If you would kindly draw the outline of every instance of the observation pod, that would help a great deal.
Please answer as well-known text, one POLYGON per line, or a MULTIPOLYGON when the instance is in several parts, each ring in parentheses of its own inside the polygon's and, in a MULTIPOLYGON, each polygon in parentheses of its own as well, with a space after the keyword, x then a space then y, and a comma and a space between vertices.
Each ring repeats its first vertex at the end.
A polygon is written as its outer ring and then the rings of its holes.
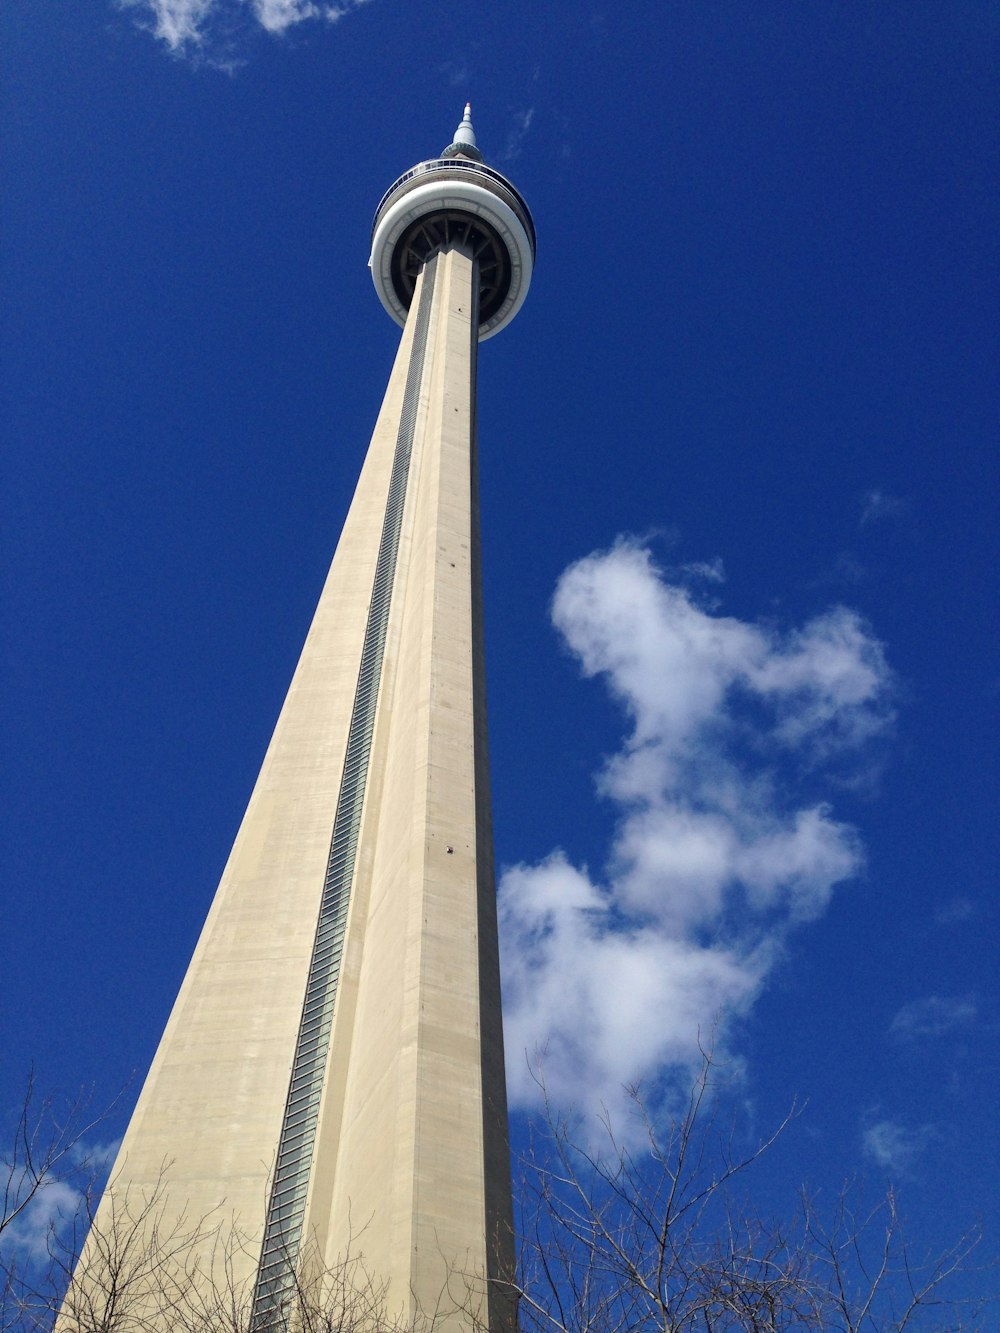
POLYGON ((381 199, 373 221, 370 266, 374 285, 383 307, 402 328, 414 295, 416 280, 426 260, 446 243, 456 240, 471 247, 479 273, 479 341, 487 339, 508 325, 521 307, 530 284, 536 245, 534 225, 526 202, 504 175, 484 164, 477 149, 469 104, 453 141, 438 158, 419 163, 397 179, 381 199))

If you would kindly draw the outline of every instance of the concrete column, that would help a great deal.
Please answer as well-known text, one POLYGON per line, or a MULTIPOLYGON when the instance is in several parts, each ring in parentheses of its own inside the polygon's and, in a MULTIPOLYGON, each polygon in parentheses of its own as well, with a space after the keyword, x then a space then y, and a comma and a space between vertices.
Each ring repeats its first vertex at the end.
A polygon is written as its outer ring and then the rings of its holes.
MULTIPOLYGON (((345 942, 308 1196, 302 1253, 333 1267, 350 1251, 387 1290, 394 1313, 438 1316, 454 1329, 487 1319, 496 1330, 511 1324, 504 1302, 490 1302, 487 1280, 511 1272, 513 1252, 486 744, 475 458, 476 275, 471 255, 456 246, 436 256, 413 439, 345 942)), ((335 815, 420 297, 426 274, 420 281, 356 493, 307 640, 221 883, 120 1151, 97 1221, 100 1228, 160 1190, 159 1231, 207 1216, 239 1234, 230 1275, 242 1287, 253 1283, 284 1112, 335 815)), ((209 1272, 220 1256, 207 1246, 189 1257, 209 1272)), ((98 1266, 91 1246, 78 1267, 79 1284, 98 1266)))
POLYGON ((512 1252, 509 1175, 485 725, 477 502, 474 471, 475 287, 472 257, 457 247, 439 254, 408 491, 359 851, 359 862, 328 1077, 309 1226, 332 1265, 348 1238, 373 1273, 389 1279, 394 1308, 466 1319, 450 1307, 471 1302, 485 1319, 484 1279, 510 1271, 512 1252))

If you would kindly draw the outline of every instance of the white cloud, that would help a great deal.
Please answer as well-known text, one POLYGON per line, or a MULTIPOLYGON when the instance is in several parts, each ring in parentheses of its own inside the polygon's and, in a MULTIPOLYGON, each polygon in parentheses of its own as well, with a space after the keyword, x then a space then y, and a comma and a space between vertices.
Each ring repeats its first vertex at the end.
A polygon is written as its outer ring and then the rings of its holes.
POLYGON ((935 1038, 974 1022, 977 1015, 977 1007, 972 997, 952 998, 931 995, 903 1006, 895 1015, 890 1025, 890 1032, 900 1039, 916 1041, 925 1038, 935 1038))
POLYGON ((213 59, 206 49, 216 28, 231 32, 248 16, 267 32, 278 36, 294 25, 310 19, 335 21, 364 4, 367 0, 217 0, 118 0, 122 7, 137 11, 143 24, 175 54, 213 59))
POLYGON ((253 0, 253 10, 261 26, 270 33, 280 33, 289 27, 304 20, 320 16, 323 11, 321 7, 307 0, 253 0))
POLYGON ((868 1124, 862 1131, 862 1145, 864 1154, 879 1167, 896 1174, 904 1174, 908 1172, 928 1145, 933 1135, 933 1127, 925 1125, 911 1129, 894 1119, 880 1119, 868 1124))
POLYGON ((122 7, 137 10, 145 17, 152 19, 152 30, 155 36, 164 42, 171 51, 178 51, 198 47, 202 41, 205 26, 217 0, 122 0, 122 7))
POLYGON ((750 1007, 783 950, 791 927, 824 911, 835 884, 860 872, 864 859, 858 838, 821 800, 789 801, 780 774, 796 760, 814 783, 819 760, 862 751, 891 720, 889 671, 881 648, 855 613, 839 607, 786 634, 705 610, 687 589, 667 580, 642 545, 623 540, 608 552, 593 554, 564 572, 554 597, 553 620, 588 676, 600 675, 631 718, 632 732, 599 774, 599 787, 621 813, 602 876, 573 866, 560 850, 539 864, 506 870, 499 890, 510 1091, 515 1104, 530 1104, 538 1092, 528 1064, 537 1057, 550 1095, 585 1111, 626 1109, 625 1086, 641 1079, 654 1101, 671 1073, 698 1063, 700 1042, 750 1007))
POLYGON ((22 1166, 0 1158, 0 1172, 6 1183, 6 1216, 13 1218, 0 1234, 0 1250, 30 1264, 44 1263, 49 1254, 51 1238, 83 1215, 85 1200, 104 1180, 118 1151, 120 1140, 103 1143, 91 1143, 81 1140, 71 1145, 59 1161, 39 1182, 22 1166))

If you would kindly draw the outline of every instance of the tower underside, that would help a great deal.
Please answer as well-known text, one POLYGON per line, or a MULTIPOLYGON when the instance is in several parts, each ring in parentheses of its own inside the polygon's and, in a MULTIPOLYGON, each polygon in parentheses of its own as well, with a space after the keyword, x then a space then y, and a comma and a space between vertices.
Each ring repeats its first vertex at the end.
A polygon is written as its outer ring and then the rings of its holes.
MULTIPOLYGON (((449 1327, 512 1325, 500 1284, 514 1269, 486 738, 475 437, 478 274, 471 247, 457 236, 429 255, 419 275, 396 361, 352 505, 299 662, 212 908, 123 1143, 96 1225, 107 1228, 125 1201, 132 1212, 160 1188, 159 1232, 180 1217, 213 1220, 238 1243, 214 1245, 209 1226, 195 1258, 215 1279, 256 1295, 256 1327, 280 1330, 296 1274, 312 1278, 353 1256, 376 1284, 387 1284, 387 1312, 407 1319, 435 1316, 449 1327), (231 1276, 218 1271, 227 1250, 231 1276)), ((100 1281, 94 1243, 86 1248, 75 1282, 100 1281)))

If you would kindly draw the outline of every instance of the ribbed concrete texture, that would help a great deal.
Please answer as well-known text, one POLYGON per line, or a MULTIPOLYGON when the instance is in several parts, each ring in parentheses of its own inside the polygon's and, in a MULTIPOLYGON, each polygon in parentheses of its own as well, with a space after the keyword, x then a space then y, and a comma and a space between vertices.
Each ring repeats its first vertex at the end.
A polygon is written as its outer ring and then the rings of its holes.
MULTIPOLYGON (((254 1288, 265 1225, 282 1225, 281 1200, 270 1197, 279 1148, 315 1139, 299 1183, 305 1222, 281 1233, 284 1268, 334 1269, 347 1252, 362 1257, 369 1276, 388 1285, 388 1309, 406 1318, 435 1315, 447 1328, 509 1327, 510 1309, 489 1284, 512 1269, 511 1212, 485 722, 475 447, 477 280, 472 254, 455 244, 428 260, 420 279, 361 477, 315 617, 209 916, 124 1140, 97 1225, 112 1230, 124 1207, 135 1214, 159 1189, 156 1222, 161 1236, 205 1218, 240 1233, 231 1278, 245 1291, 254 1288), (300 1028, 324 891, 348 742, 368 726, 346 929, 328 1049, 311 1110, 286 1117, 291 1070, 310 1039, 300 1028), (410 452, 382 638, 370 615, 381 543, 384 559, 393 462, 399 476, 401 440, 410 452), (373 716, 358 718, 359 674, 367 633, 381 657, 373 716)), ((258 1327, 281 1329, 282 1278, 258 1295, 258 1327)), ((100 1268, 93 1245, 77 1270, 81 1288, 100 1268)), ((204 1242, 199 1262, 209 1271, 222 1252, 204 1242)))

